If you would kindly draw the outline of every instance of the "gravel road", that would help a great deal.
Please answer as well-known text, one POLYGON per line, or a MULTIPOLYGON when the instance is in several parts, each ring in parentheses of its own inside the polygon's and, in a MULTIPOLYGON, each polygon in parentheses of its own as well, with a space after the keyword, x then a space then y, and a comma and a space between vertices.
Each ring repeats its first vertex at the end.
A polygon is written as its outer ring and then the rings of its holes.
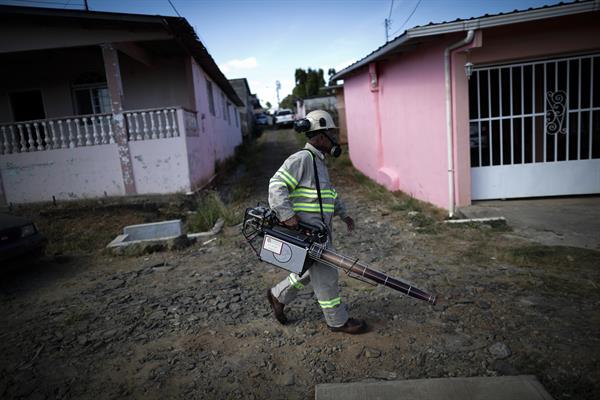
MULTIPOLYGON (((7 399, 205 398, 209 399, 305 399, 313 396, 315 383, 344 382, 461 376, 535 374, 556 399, 600 399, 600 329, 599 252, 535 246, 511 236, 510 231, 487 226, 451 228, 434 221, 434 229, 423 229, 421 211, 393 209, 387 202, 376 198, 351 175, 333 167, 332 178, 356 221, 357 231, 349 236, 340 220, 334 224, 338 250, 439 295, 439 303, 434 306, 342 276, 342 297, 349 305, 351 315, 367 320, 371 331, 358 337, 328 332, 315 298, 309 290, 288 308, 289 325, 281 326, 272 318, 265 296, 266 289, 285 276, 285 272, 259 262, 242 240, 238 227, 227 227, 215 240, 199 242, 186 249, 134 257, 116 257, 99 250, 47 256, 37 262, 15 266, 4 271, 0 285, 1 332, 0 397, 7 399)), ((257 145, 259 161, 221 180, 219 189, 225 194, 243 179, 252 190, 247 204, 266 199, 267 182, 271 174, 298 145, 290 130, 266 132, 257 145)))

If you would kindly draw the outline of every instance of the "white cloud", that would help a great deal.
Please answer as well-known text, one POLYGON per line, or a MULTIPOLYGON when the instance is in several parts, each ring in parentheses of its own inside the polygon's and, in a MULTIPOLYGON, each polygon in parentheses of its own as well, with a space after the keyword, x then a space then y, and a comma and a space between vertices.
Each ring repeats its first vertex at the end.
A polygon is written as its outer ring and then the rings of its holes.
POLYGON ((247 69, 252 69, 257 67, 258 63, 255 57, 249 57, 244 59, 234 59, 230 60, 219 66, 219 67, 223 73, 228 73, 234 70, 247 69))

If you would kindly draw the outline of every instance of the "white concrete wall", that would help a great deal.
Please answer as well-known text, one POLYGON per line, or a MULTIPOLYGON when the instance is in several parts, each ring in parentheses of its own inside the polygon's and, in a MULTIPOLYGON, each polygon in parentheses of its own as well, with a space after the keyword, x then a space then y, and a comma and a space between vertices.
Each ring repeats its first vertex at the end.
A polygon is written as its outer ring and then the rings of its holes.
POLYGON ((129 144, 137 194, 155 194, 179 192, 190 192, 189 172, 185 137, 176 137, 161 139, 130 142, 129 144))
POLYGON ((59 200, 68 200, 97 197, 125 195, 123 182, 116 144, 109 144, 71 149, 61 149, 38 152, 9 154, 0 155, 0 170, 4 186, 7 203, 22 203, 44 201, 52 201, 52 196, 59 200))
MULTIPOLYGON (((119 196, 125 194, 120 163, 116 144, 94 146, 0 155, 0 172, 7 202, 22 203, 44 201, 51 201, 53 195, 58 200, 70 200, 108 196, 119 196)), ((186 136, 170 138, 129 142, 137 194, 161 194, 190 191, 191 185, 188 165, 186 136)))

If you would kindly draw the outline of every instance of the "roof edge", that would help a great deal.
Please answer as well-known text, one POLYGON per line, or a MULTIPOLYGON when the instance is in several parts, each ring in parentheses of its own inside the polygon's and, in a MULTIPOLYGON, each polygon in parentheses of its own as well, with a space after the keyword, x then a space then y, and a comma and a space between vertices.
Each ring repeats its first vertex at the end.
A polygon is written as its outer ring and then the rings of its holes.
POLYGON ((471 19, 461 20, 411 28, 407 30, 402 34, 365 57, 332 76, 330 82, 342 79, 352 72, 380 58, 406 43, 411 39, 415 38, 439 35, 464 31, 482 29, 518 23, 591 12, 600 10, 600 0, 591 0, 589 1, 577 1, 567 4, 560 4, 532 9, 499 14, 490 16, 486 15, 471 19))

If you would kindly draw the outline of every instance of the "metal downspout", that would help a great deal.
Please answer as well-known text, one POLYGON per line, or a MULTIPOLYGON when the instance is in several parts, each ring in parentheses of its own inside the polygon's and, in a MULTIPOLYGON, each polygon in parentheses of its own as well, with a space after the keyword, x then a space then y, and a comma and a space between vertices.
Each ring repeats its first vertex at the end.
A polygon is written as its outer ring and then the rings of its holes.
POLYGON ((474 30, 469 30, 465 38, 458 42, 446 47, 444 53, 445 75, 445 92, 446 114, 447 151, 448 161, 448 188, 449 204, 448 208, 450 219, 454 216, 455 203, 454 184, 454 151, 452 122, 452 106, 451 71, 450 59, 452 51, 471 43, 474 37, 474 30))

